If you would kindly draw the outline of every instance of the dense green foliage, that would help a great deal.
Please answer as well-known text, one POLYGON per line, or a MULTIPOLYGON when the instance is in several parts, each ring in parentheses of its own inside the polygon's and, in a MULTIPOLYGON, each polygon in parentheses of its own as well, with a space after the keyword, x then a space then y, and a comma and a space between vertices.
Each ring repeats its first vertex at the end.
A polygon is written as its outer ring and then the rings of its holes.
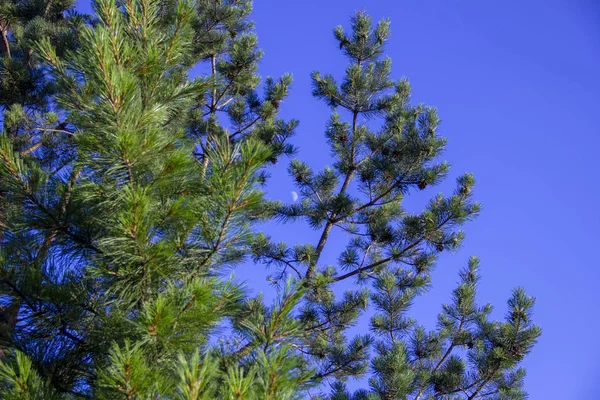
POLYGON ((161 1, 157 0, 96 0, 94 20, 73 12, 71 1, 1 1, 0 16, 2 38, 0 65, 0 106, 4 110, 0 146, 0 399, 295 399, 309 396, 332 399, 524 399, 523 372, 518 365, 535 343, 541 330, 530 321, 534 301, 520 289, 514 290, 505 322, 490 321, 491 305, 477 305, 478 260, 472 257, 433 331, 421 326, 407 314, 413 301, 429 287, 437 253, 457 248, 465 235, 458 229, 480 211, 472 198, 473 176, 460 176, 454 195, 434 197, 419 215, 403 210, 402 201, 412 190, 423 190, 444 180, 449 165, 437 162, 446 142, 436 131, 439 119, 434 108, 411 104, 409 82, 390 80, 391 62, 382 56, 389 33, 388 20, 373 26, 367 14, 353 16, 351 33, 337 27, 334 34, 350 62, 341 85, 330 75, 313 74, 313 96, 326 102, 333 112, 326 133, 334 165, 317 173, 300 160, 293 160, 288 169, 300 192, 299 202, 287 206, 265 199, 261 187, 268 183, 268 167, 296 150, 289 142, 298 122, 279 119, 277 110, 288 94, 291 76, 261 81, 257 73, 261 55, 250 19, 251 1, 242 0, 161 1), (250 298, 239 284, 224 276, 224 267, 251 261, 279 267, 276 302, 268 306, 261 297, 250 298), (318 232, 315 243, 287 245, 257 232, 256 221, 307 222, 318 232), (319 261, 333 229, 342 229, 348 241, 335 266, 323 266, 319 261), (373 311, 369 333, 350 338, 348 331, 368 309, 373 311), (343 382, 368 373, 370 387, 350 394, 343 382), (340 295, 336 283, 352 278, 356 289, 340 295), (189 71, 199 65, 205 72, 192 79, 189 71))

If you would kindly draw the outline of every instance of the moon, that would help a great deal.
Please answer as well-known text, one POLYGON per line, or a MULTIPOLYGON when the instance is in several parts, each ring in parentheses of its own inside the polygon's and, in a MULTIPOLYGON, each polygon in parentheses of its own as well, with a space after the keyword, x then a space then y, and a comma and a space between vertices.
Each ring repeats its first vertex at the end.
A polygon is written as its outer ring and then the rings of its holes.
POLYGON ((296 202, 298 200, 298 196, 297 192, 293 191, 291 193, 293 202, 296 202))

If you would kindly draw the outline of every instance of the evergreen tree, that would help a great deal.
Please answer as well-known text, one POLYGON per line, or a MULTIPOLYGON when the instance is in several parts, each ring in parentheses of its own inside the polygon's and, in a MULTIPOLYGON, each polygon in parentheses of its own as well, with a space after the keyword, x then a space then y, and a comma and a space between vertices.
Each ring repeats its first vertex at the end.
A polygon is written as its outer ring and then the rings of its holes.
POLYGON ((458 247, 464 235, 457 228, 476 215, 480 207, 471 200, 472 175, 460 176, 454 196, 436 196, 422 213, 413 216, 401 208, 402 199, 412 190, 433 186, 443 179, 449 166, 435 162, 446 142, 435 132, 439 120, 433 108, 411 104, 409 83, 390 81, 390 60, 381 57, 390 30, 387 20, 372 28, 370 19, 361 12, 354 17, 351 35, 337 27, 335 34, 350 63, 339 87, 331 75, 313 74, 314 94, 335 109, 326 132, 334 159, 334 166, 318 173, 296 159, 288 168, 301 193, 300 203, 287 206, 265 200, 260 186, 266 183, 265 167, 296 150, 288 142, 298 122, 279 119, 277 110, 289 91, 291 76, 261 81, 257 73, 261 55, 250 19, 250 0, 96 0, 94 21, 70 11, 70 2, 3 2, 1 7, 3 132, 0 138, 0 194, 2 198, 0 233, 0 301, 1 313, 0 399, 76 399, 296 399, 334 378, 330 399, 523 398, 523 371, 517 367, 541 333, 531 321, 532 300, 520 289, 514 291, 505 323, 489 321, 491 306, 477 307, 478 262, 472 258, 449 305, 444 305, 437 329, 428 331, 406 315, 411 304, 428 286, 437 253, 458 247), (223 267, 242 262, 250 255, 257 261, 278 265, 288 277, 278 282, 277 302, 268 306, 261 297, 249 298, 241 286, 223 277, 223 267), (288 247, 254 231, 253 222, 275 218, 289 221, 304 219, 321 232, 316 243, 288 247), (349 239, 336 267, 324 267, 320 260, 333 228, 347 232, 349 239), (369 333, 351 339, 346 332, 371 304, 375 312, 369 333), (343 385, 347 378, 370 372, 370 389, 350 394, 343 385), (335 283, 355 278, 360 287, 336 299, 335 283), (188 72, 197 65, 202 73, 192 80, 188 72), (214 340, 226 331, 228 340, 214 340))
POLYGON ((525 397, 522 387, 524 371, 516 366, 530 350, 541 331, 529 319, 534 301, 518 288, 511 297, 506 323, 488 321, 491 306, 478 307, 474 301, 478 276, 476 259, 471 260, 468 269, 461 273, 461 283, 454 293, 452 304, 444 306, 437 329, 428 331, 407 315, 410 306, 430 285, 431 271, 439 253, 456 249, 465 236, 459 227, 479 213, 480 205, 472 201, 473 175, 466 174, 458 178, 456 191, 451 197, 435 196, 421 213, 413 214, 403 210, 402 202, 409 192, 434 186, 443 180, 449 169, 448 163, 436 161, 447 141, 436 133, 440 121, 435 109, 421 104, 411 106, 409 82, 390 80, 391 60, 382 56, 390 31, 390 22, 384 19, 374 27, 366 14, 360 12, 352 18, 352 31, 347 33, 339 26, 333 32, 349 62, 343 80, 339 85, 332 76, 313 73, 313 95, 333 109, 326 131, 334 165, 316 173, 305 163, 295 159, 288 169, 299 190, 300 199, 297 204, 278 206, 275 214, 285 221, 304 220, 320 233, 315 243, 287 247, 264 236, 256 241, 253 250, 255 259, 279 266, 302 281, 307 291, 298 318, 304 328, 299 350, 316 370, 315 381, 331 378, 337 381, 330 399, 473 399, 478 398, 519 399, 525 397), (333 229, 342 229, 349 241, 339 255, 337 266, 323 266, 320 260, 333 229), (375 313, 371 320, 371 334, 349 338, 346 332, 369 307, 369 300, 375 313), (370 389, 350 395, 342 383, 349 377, 356 377, 370 373, 370 389), (359 286, 336 299, 335 284, 352 278, 359 286))
MULTIPOLYGON (((244 297, 241 287, 219 277, 219 267, 237 262, 245 255, 252 236, 249 223, 266 215, 259 184, 265 179, 260 168, 294 149, 285 142, 296 124, 277 119, 277 108, 286 95, 290 77, 266 81, 264 98, 258 95, 257 61, 260 57, 248 18, 249 2, 177 2, 100 0, 94 3, 97 20, 73 29, 75 48, 70 51, 45 34, 31 40, 32 55, 39 78, 24 93, 25 98, 39 94, 48 111, 38 116, 6 96, 4 130, 0 144, 0 167, 3 202, 1 272, 2 303, 10 330, 2 343, 8 350, 0 370, 2 398, 186 398, 281 398, 292 398, 307 379, 290 347, 263 348, 248 368, 232 362, 216 349, 210 350, 209 335, 224 318, 244 310, 244 297), (189 79, 188 68, 207 59, 211 65, 209 76, 189 79), (228 120, 216 117, 222 111, 228 120), (60 127, 47 127, 60 121, 60 127)), ((276 329, 299 297, 288 292, 272 326, 276 329)), ((9 44, 18 40, 23 23, 17 20, 7 33, 9 44)), ((16 68, 26 68, 27 60, 15 60, 16 45, 3 61, 17 63, 16 68)))

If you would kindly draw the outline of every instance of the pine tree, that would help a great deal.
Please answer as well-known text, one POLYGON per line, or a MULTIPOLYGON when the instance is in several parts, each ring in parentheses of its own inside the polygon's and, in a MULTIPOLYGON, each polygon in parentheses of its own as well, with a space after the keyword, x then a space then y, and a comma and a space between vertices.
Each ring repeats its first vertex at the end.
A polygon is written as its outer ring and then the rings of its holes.
POLYGON ((261 187, 267 180, 266 167, 296 150, 289 142, 298 122, 279 119, 278 110, 288 93, 291 76, 261 81, 257 73, 261 55, 250 19, 250 0, 161 1, 157 0, 95 0, 95 20, 71 12, 71 2, 2 2, 2 103, 4 117, 0 142, 0 192, 2 199, 0 234, 0 303, 3 323, 0 363, 0 399, 296 399, 334 379, 330 399, 523 398, 524 371, 517 366, 541 333, 531 321, 532 300, 520 288, 512 293, 506 322, 489 321, 491 306, 477 306, 478 261, 471 259, 449 304, 443 307, 436 330, 428 331, 407 315, 412 302, 428 288, 437 253, 457 248, 464 236, 458 228, 478 213, 479 205, 471 200, 474 177, 462 175, 452 197, 436 196, 421 214, 411 215, 401 208, 402 199, 412 191, 434 186, 446 176, 448 164, 435 162, 446 142, 435 132, 439 121, 434 108, 411 104, 409 83, 390 81, 390 61, 382 56, 390 25, 385 20, 372 29, 370 18, 361 12, 354 17, 351 35, 337 27, 334 34, 351 62, 339 87, 331 75, 313 74, 314 94, 334 109, 326 134, 335 164, 319 173, 295 159, 288 168, 302 195, 299 204, 285 205, 265 200, 261 187), (224 268, 249 259, 281 266, 282 277, 274 287, 278 300, 269 306, 260 295, 250 299, 241 285, 223 275, 224 268), (306 219, 321 234, 314 244, 285 245, 257 232, 253 221, 306 219), (324 267, 320 260, 332 230, 340 228, 350 237, 336 267, 324 267), (347 331, 370 306, 374 312, 370 333, 350 338, 347 331), (343 385, 346 379, 370 372, 370 388, 350 394, 343 385), (336 298, 336 282, 355 278, 360 287, 336 298), (191 79, 191 68, 201 72, 191 79))
POLYGON ((479 398, 520 399, 526 396, 522 389, 524 371, 517 366, 540 336, 540 329, 531 323, 531 311, 534 301, 520 289, 515 290, 510 300, 506 322, 489 321, 491 306, 478 307, 474 301, 478 277, 478 262, 474 257, 461 275, 461 282, 453 294, 453 304, 444 306, 437 329, 429 331, 407 315, 410 305, 431 285, 431 272, 439 253, 456 249, 465 237, 460 227, 479 213, 480 205, 472 200, 473 176, 466 174, 458 178, 456 191, 449 197, 436 195, 421 213, 413 214, 403 210, 402 201, 412 191, 433 187, 444 179, 449 169, 448 163, 436 162, 447 141, 436 133, 440 120, 434 107, 410 104, 410 86, 406 80, 391 81, 391 59, 382 56, 390 31, 390 21, 384 20, 373 27, 369 16, 359 11, 352 19, 352 31, 347 34, 341 26, 333 32, 349 62, 343 81, 339 85, 332 76, 313 73, 313 95, 327 104, 333 111, 325 133, 333 158, 333 166, 316 173, 305 163, 294 159, 288 170, 299 190, 300 199, 297 204, 279 206, 274 214, 287 222, 303 220, 320 233, 315 243, 288 247, 265 236, 259 237, 253 248, 255 259, 274 265, 301 281, 307 291, 298 315, 304 331, 299 350, 316 371, 313 381, 321 382, 326 378, 334 378, 332 399, 472 399, 479 398), (320 260, 333 229, 342 229, 349 241, 339 255, 337 266, 322 266, 320 260), (349 338, 346 332, 370 306, 375 313, 369 326, 373 334, 349 338), (351 394, 346 391, 343 381, 368 373, 370 389, 351 394), (359 287, 336 299, 335 284, 352 278, 359 287))
MULTIPOLYGON (((260 55, 248 18, 250 2, 179 2, 175 4, 148 0, 121 2, 101 0, 94 3, 97 20, 73 29, 75 47, 69 51, 51 37, 40 35, 31 45, 36 74, 46 78, 32 83, 50 111, 36 116, 10 98, 5 99, 4 131, 0 144, 0 179, 3 201, 1 272, 3 303, 9 312, 11 331, 3 343, 8 350, 0 369, 1 398, 215 398, 218 392, 222 398, 295 398, 298 387, 308 380, 288 346, 264 347, 250 366, 239 365, 210 344, 210 335, 224 318, 235 316, 246 308, 242 288, 220 276, 220 267, 238 262, 246 253, 252 237, 249 223, 266 215, 260 184, 265 180, 260 168, 294 149, 285 143, 296 123, 278 120, 277 108, 286 96, 290 78, 266 79, 264 98, 257 93, 259 79, 255 72, 260 55), (186 73, 192 65, 208 60, 212 67, 208 76, 190 79, 186 73), (14 131, 30 142, 22 145, 14 131), (48 128, 60 120, 60 128, 48 128), (221 111, 229 120, 217 117, 221 111)), ((288 293, 277 313, 274 329, 286 319, 299 295, 288 293)), ((18 41, 21 25, 18 20, 6 34, 10 41, 18 41)), ((19 59, 16 69, 28 63, 19 59)), ((28 88, 25 97, 37 94, 28 88)))

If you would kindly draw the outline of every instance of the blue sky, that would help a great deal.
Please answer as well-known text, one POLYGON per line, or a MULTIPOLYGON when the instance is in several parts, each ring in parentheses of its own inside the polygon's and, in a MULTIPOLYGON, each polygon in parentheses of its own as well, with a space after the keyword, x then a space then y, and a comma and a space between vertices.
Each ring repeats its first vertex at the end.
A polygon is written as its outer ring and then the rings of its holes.
MULTIPOLYGON (((538 299, 534 317, 544 330, 541 340, 525 363, 529 373, 525 384, 531 399, 600 399, 600 343, 595 336, 600 330, 599 266, 600 215, 597 209, 600 184, 597 171, 600 130, 596 117, 600 114, 600 5, 593 0, 359 0, 256 0, 254 18, 265 57, 260 70, 262 76, 277 76, 290 71, 296 78, 289 98, 282 107, 284 116, 301 120, 294 142, 300 149, 298 156, 319 170, 330 162, 323 135, 329 109, 311 96, 309 73, 314 70, 341 75, 346 62, 338 49, 331 30, 340 23, 347 27, 350 14, 364 8, 375 20, 388 16, 392 22, 392 35, 386 51, 393 61, 393 78, 408 77, 413 85, 413 100, 437 107, 443 123, 438 131, 450 140, 444 158, 453 165, 448 182, 438 188, 449 194, 457 176, 466 171, 476 174, 475 198, 483 204, 482 216, 465 227, 467 238, 461 251, 441 258, 433 278, 433 289, 416 303, 412 315, 432 328, 441 304, 447 300, 457 280, 457 272, 472 253, 481 257, 482 278, 479 301, 495 304, 495 316, 502 318, 512 287, 523 286, 538 299)), ((269 197, 290 202, 294 182, 286 176, 283 159, 273 174, 268 190, 269 197)), ((300 224, 265 228, 292 243, 316 242, 319 234, 300 224)), ((270 290, 261 278, 263 266, 248 265, 237 267, 236 276, 248 280, 253 291, 270 290)), ((322 261, 332 264, 345 240, 338 232, 322 261)), ((431 189, 410 197, 408 206, 417 208, 439 189, 431 189)), ((80 0, 80 9, 89 11, 88 1, 80 0)))

